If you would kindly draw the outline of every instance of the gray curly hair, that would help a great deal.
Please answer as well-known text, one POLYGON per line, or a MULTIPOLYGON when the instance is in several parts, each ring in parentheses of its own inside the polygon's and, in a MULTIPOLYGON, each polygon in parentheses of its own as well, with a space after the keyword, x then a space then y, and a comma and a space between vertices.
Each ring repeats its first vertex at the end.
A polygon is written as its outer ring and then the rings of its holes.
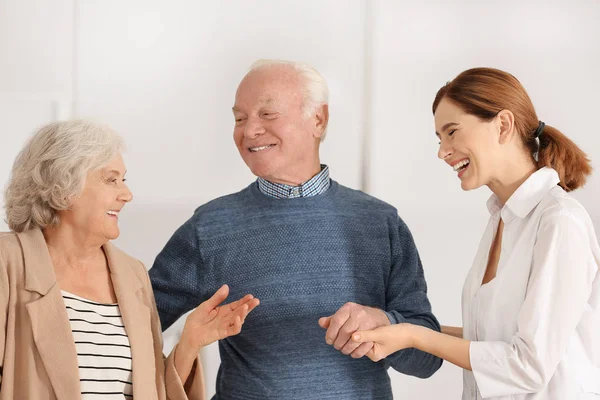
POLYGON ((5 199, 6 222, 12 231, 19 232, 56 225, 60 222, 58 212, 69 208, 75 198, 81 194, 88 173, 103 167, 120 154, 125 149, 122 137, 106 125, 84 120, 71 120, 52 123, 42 127, 31 137, 16 158, 12 168, 12 172, 4 195, 5 199))

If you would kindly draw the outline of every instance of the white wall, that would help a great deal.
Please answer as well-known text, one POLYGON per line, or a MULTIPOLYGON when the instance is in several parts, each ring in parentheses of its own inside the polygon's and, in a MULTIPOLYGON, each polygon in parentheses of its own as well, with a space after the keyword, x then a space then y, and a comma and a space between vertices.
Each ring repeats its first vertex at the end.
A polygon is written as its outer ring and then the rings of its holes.
MULTIPOLYGON (((204 201, 244 188, 252 179, 233 144, 231 106, 236 87, 251 62, 258 58, 287 58, 311 62, 327 77, 331 91, 331 120, 328 138, 323 145, 323 161, 331 165, 333 178, 351 187, 362 188, 396 206, 413 232, 423 260, 434 311, 442 323, 460 325, 460 290, 487 219, 487 188, 464 194, 453 172, 436 158, 437 147, 430 104, 438 88, 467 67, 492 66, 510 71, 525 84, 542 120, 563 130, 588 152, 592 161, 600 160, 600 140, 593 125, 600 85, 600 3, 595 0, 568 1, 480 2, 463 0, 418 2, 371 0, 249 1, 233 0, 216 2, 185 0, 165 1, 111 0, 0 0, 0 183, 6 183, 12 161, 29 133, 42 123, 71 116, 92 117, 111 124, 125 136, 129 149, 125 157, 135 198, 122 214, 120 246, 149 266, 175 229, 204 201)), ((461 370, 447 363, 433 378, 423 381, 391 372, 395 397, 411 399, 460 398, 461 370)), ((600 204, 592 200, 600 191, 600 177, 596 173, 586 188, 575 193, 592 215, 597 231, 600 227, 600 204)), ((203 352, 209 395, 213 393, 219 354, 215 344, 203 352)), ((176 340, 177 325, 167 335, 167 348, 176 340)))
MULTIPOLYGON (((74 0, 55 0, 51 2, 43 0, 0 0, 0 183, 2 188, 5 186, 14 158, 31 132, 37 127, 60 118, 68 118, 71 112, 73 63, 73 22, 74 0)), ((0 231, 8 230, 4 220, 3 196, 0 196, 0 231)))

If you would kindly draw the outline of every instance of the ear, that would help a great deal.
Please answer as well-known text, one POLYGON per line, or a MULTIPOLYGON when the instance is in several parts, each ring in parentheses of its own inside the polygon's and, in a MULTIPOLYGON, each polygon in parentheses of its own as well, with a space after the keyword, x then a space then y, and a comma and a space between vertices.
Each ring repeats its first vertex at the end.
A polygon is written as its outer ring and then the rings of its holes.
POLYGON ((328 105, 324 104, 316 109, 315 114, 315 126, 316 130, 315 137, 321 139, 327 127, 329 118, 328 105))
POLYGON ((498 124, 499 134, 499 144, 505 144, 510 142, 514 136, 516 132, 514 122, 514 115, 511 111, 507 110, 502 110, 496 116, 498 124))

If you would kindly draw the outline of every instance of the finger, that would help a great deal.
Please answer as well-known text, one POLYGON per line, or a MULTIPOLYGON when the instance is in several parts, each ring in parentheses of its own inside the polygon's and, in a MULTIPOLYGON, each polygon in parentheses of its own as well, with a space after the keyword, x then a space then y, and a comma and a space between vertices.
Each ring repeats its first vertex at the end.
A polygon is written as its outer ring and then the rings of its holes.
POLYGON ((236 309, 242 305, 247 303, 253 299, 254 299, 254 295, 248 294, 242 298, 236 301, 232 302, 228 304, 229 309, 232 311, 236 309))
POLYGON ((260 303, 259 299, 254 299, 248 303, 246 303, 247 308, 241 317, 242 319, 242 325, 245 321, 245 320, 249 313, 253 311, 260 303))
POLYGON ((231 320, 234 321, 238 319, 238 318, 243 322, 248 313, 248 308, 249 308, 247 304, 244 304, 236 310, 235 310, 234 314, 232 314, 231 320))
POLYGON ((215 308, 224 301, 227 297, 229 293, 229 288, 227 285, 223 285, 213 294, 214 295, 199 306, 207 309, 211 310, 215 308))
POLYGON ((349 338, 347 341, 343 346, 340 351, 344 354, 347 355, 351 355, 360 345, 361 347, 361 343, 358 343, 351 340, 350 336, 349 334, 349 338))
POLYGON ((352 340, 359 343, 370 342, 377 342, 380 338, 380 333, 375 330, 366 330, 368 331, 363 331, 355 332, 352 336, 352 340))
POLYGON ((373 362, 377 362, 381 360, 381 359, 376 353, 374 345, 366 354, 368 358, 372 360, 373 362))
POLYGON ((354 358, 361 358, 367 354, 373 347, 373 342, 364 342, 366 343, 359 344, 357 348, 350 355, 354 358))
POLYGON ((331 315, 330 317, 321 317, 318 322, 319 326, 325 329, 326 329, 329 327, 331 319, 331 315))
POLYGON ((330 322, 325 335, 327 345, 328 344, 334 344, 337 338, 342 327, 350 317, 348 310, 342 307, 331 317, 330 322))
POLYGON ((341 351, 348 343, 348 347, 351 351, 343 353, 349 355, 357 346, 358 348, 359 343, 356 343, 351 340, 351 335, 355 333, 359 328, 359 323, 357 319, 351 316, 344 324, 339 330, 337 337, 333 344, 335 348, 341 351))
POLYGON ((248 314, 260 305, 260 300, 256 298, 253 298, 252 300, 247 303, 248 307, 248 309, 246 315, 248 314))
POLYGON ((327 329, 329 328, 332 316, 327 316, 329 317, 321 317, 318 322, 320 327, 327 329))

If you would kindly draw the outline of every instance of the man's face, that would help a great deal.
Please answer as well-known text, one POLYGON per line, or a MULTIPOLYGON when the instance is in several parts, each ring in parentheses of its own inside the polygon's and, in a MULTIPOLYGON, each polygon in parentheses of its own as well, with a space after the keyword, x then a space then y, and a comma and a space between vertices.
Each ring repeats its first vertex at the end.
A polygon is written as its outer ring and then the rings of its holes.
POLYGON ((316 174, 315 167, 319 167, 318 149, 322 132, 318 116, 304 116, 302 85, 296 72, 290 66, 268 66, 251 72, 243 79, 238 88, 233 109, 235 119, 234 140, 242 158, 254 175, 273 182, 296 185, 316 174))

